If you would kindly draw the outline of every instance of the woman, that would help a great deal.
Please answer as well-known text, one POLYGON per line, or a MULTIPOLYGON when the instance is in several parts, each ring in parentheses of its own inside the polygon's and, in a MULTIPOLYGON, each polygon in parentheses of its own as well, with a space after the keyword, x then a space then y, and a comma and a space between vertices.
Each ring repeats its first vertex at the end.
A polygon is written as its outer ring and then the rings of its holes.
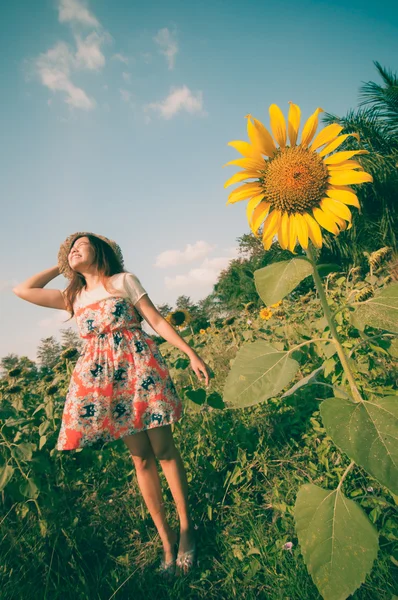
POLYGON ((135 275, 124 270, 123 257, 119 246, 112 240, 100 235, 87 232, 78 232, 69 236, 61 245, 58 255, 58 265, 34 275, 12 290, 20 298, 39 305, 69 311, 76 319, 80 335, 86 342, 74 369, 66 397, 57 445, 58 450, 69 450, 89 445, 99 440, 108 441, 121 438, 130 450, 135 465, 139 487, 163 544, 163 556, 159 570, 168 577, 177 571, 185 574, 192 569, 196 558, 196 547, 191 517, 189 513, 187 480, 181 456, 174 443, 170 424, 179 420, 182 412, 182 405, 163 358, 155 342, 141 327, 140 323, 144 318, 160 336, 187 354, 192 368, 200 380, 203 376, 208 387, 210 372, 208 366, 160 314, 135 275), (179 545, 177 534, 166 521, 156 458, 160 463, 175 501, 180 523, 179 545), (71 281, 65 290, 42 289, 61 272, 71 281))

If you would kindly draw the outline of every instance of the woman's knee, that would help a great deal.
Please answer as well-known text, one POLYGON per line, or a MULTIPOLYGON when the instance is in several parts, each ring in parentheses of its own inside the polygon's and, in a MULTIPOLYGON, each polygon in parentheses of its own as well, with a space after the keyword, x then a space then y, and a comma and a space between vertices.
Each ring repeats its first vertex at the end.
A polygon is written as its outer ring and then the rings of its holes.
POLYGON ((162 427, 158 427, 147 431, 148 436, 154 454, 159 461, 173 460, 176 456, 177 452, 170 426, 166 426, 162 427))
POLYGON ((142 432, 124 437, 123 440, 129 449, 136 469, 145 470, 149 468, 155 459, 152 447, 146 432, 142 432))

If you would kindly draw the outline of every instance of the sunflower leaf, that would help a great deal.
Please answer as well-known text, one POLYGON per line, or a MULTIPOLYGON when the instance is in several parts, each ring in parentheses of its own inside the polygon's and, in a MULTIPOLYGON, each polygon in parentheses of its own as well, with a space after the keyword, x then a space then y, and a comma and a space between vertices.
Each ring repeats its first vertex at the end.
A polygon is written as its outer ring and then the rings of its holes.
POLYGON ((298 538, 302 553, 309 572, 323 599, 328 600, 344 600, 360 586, 371 569, 378 552, 378 534, 360 506, 343 495, 339 488, 333 491, 323 489, 313 484, 305 484, 299 490, 296 501, 294 514, 298 538))
POLYGON ((310 261, 305 258, 294 258, 290 260, 274 263, 263 268, 259 269, 254 272, 254 277, 256 289, 259 295, 266 305, 274 304, 292 292, 302 280, 309 276, 313 271, 310 261))
POLYGON ((278 350, 262 339, 255 342, 246 344, 239 349, 225 383, 223 398, 228 408, 242 408, 254 405, 278 394, 293 378, 299 368, 299 363, 291 358, 289 352, 278 350))
POLYGON ((351 322, 357 329, 364 330, 366 324, 376 328, 384 329, 398 334, 398 282, 384 288, 379 295, 356 305, 355 311, 350 314, 351 322))
POLYGON ((389 396, 356 403, 343 398, 330 398, 322 402, 320 409, 322 420, 328 435, 332 438, 333 442, 353 460, 394 493, 398 494, 398 396, 389 396))

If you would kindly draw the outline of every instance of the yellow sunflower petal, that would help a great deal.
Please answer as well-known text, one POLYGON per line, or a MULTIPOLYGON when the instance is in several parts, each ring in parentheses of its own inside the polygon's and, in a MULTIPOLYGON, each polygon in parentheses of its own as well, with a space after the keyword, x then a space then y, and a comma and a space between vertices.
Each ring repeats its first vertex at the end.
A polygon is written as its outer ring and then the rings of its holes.
POLYGON ((274 235, 272 235, 265 239, 263 237, 263 246, 265 250, 269 250, 270 246, 271 247, 273 240, 274 235))
POLYGON ((359 154, 368 154, 368 150, 357 150, 353 151, 344 151, 338 152, 324 159, 324 163, 327 165, 333 165, 345 162, 346 161, 359 154))
POLYGON ((223 167, 231 165, 238 166, 250 170, 257 170, 259 171, 264 170, 265 162, 262 158, 258 159, 250 158, 241 158, 233 160, 226 163, 223 167))
POLYGON ((315 151, 321 146, 325 144, 329 143, 335 139, 339 135, 343 128, 341 125, 335 124, 331 124, 322 129, 316 136, 311 145, 311 149, 315 151))
POLYGON ((267 202, 261 202, 260 204, 254 211, 250 227, 253 233, 257 233, 261 225, 265 220, 268 215, 271 203, 267 202))
POLYGON ((333 214, 329 212, 325 213, 324 211, 316 207, 312 209, 313 215, 317 222, 325 229, 338 236, 339 231, 333 214))
POLYGON ((359 134, 355 133, 348 133, 350 134, 346 134, 339 136, 318 153, 320 157, 327 156, 325 155, 329 154, 338 148, 348 137, 352 136, 356 138, 359 142, 359 134))
POLYGON ((281 148, 285 148, 286 144, 286 124, 284 116, 280 108, 276 104, 272 104, 269 108, 270 119, 270 123, 271 127, 274 137, 281 148))
POLYGON ((341 186, 340 188, 331 186, 326 191, 327 196, 340 201, 348 205, 352 205, 360 209, 360 205, 357 197, 355 193, 348 187, 341 186))
POLYGON ((245 180, 246 179, 255 178, 259 178, 259 173, 255 171, 242 171, 233 175, 230 179, 225 182, 224 187, 225 188, 226 188, 235 183, 237 183, 245 180))
POLYGON ((248 158, 260 159, 261 155, 258 149, 247 142, 238 140, 236 141, 232 141, 227 144, 234 148, 241 154, 245 157, 248 158))
POLYGON ((249 200, 246 207, 246 214, 249 225, 250 225, 252 219, 253 213, 255 209, 262 200, 263 199, 263 195, 256 195, 249 200))
POLYGON ((297 235, 296 220, 293 214, 290 216, 289 225, 289 240, 288 249, 292 252, 294 253, 294 249, 296 244, 297 239, 297 235))
POLYGON ((278 240, 280 245, 283 249, 287 249, 289 240, 288 236, 289 228, 289 214, 286 212, 284 212, 281 217, 281 218, 278 230, 278 240))
POLYGON ((337 216, 335 217, 336 221, 336 222, 340 230, 340 231, 344 231, 347 227, 347 221, 337 216))
POLYGON ((318 126, 318 116, 321 112, 325 111, 321 108, 317 108, 315 112, 309 117, 304 126, 302 134, 301 143, 300 145, 304 146, 308 146, 315 134, 316 130, 318 126))
POLYGON ((303 249, 308 249, 308 225, 304 217, 300 213, 296 213, 294 216, 296 223, 297 234, 298 240, 303 249))
POLYGON ((331 198, 323 198, 320 203, 320 207, 326 212, 330 211, 339 217, 348 221, 351 221, 352 215, 349 208, 344 204, 338 201, 331 198))
POLYGON ((288 133, 291 147, 292 146, 296 145, 300 123, 300 119, 301 113, 300 108, 296 105, 290 101, 290 106, 288 116, 288 133))
POLYGON ((330 173, 331 172, 346 170, 357 169, 364 170, 361 164, 356 161, 352 160, 348 160, 341 163, 337 164, 326 165, 330 173))
POLYGON ((268 216, 265 222, 264 221, 264 226, 262 234, 264 240, 265 238, 272 237, 277 232, 281 218, 281 212, 277 210, 273 210, 268 216))
POLYGON ((261 153, 269 157, 273 156, 276 150, 276 147, 273 140, 271 135, 262 123, 256 119, 253 118, 254 124, 251 121, 251 115, 247 115, 248 120, 247 125, 248 135, 251 142, 254 146, 258 148, 261 153))
POLYGON ((308 229, 308 235, 311 241, 316 248, 321 248, 323 240, 322 239, 322 233, 320 228, 318 224, 314 218, 308 213, 303 213, 303 217, 307 223, 308 229))
POLYGON ((255 183, 249 184, 244 184, 240 186, 234 190, 229 194, 228 200, 226 204, 234 203, 243 200, 247 199, 255 195, 258 195, 262 193, 262 189, 259 185, 255 183))
POLYGON ((346 171, 337 171, 332 173, 329 179, 329 183, 332 185, 347 185, 358 184, 366 182, 373 182, 373 177, 368 173, 364 172, 360 172, 352 170, 346 171))

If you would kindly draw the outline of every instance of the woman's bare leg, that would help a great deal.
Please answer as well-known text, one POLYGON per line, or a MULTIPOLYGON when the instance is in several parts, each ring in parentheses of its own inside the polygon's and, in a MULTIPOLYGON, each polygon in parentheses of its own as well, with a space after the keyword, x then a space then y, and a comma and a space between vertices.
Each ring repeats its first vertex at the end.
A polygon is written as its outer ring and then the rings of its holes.
POLYGON ((180 522, 180 540, 179 549, 181 553, 187 551, 192 548, 193 540, 193 523, 189 512, 188 489, 188 484, 185 470, 181 456, 178 450, 175 446, 171 426, 167 425, 151 429, 146 431, 152 447, 154 454, 159 461, 169 486, 175 502, 180 522))
POLYGON ((123 439, 130 451, 134 462, 139 487, 149 512, 157 529, 162 542, 165 556, 165 561, 170 561, 173 556, 173 546, 177 539, 177 533, 171 529, 167 521, 164 506, 159 476, 156 461, 152 447, 146 432, 145 431, 124 437, 123 439))

